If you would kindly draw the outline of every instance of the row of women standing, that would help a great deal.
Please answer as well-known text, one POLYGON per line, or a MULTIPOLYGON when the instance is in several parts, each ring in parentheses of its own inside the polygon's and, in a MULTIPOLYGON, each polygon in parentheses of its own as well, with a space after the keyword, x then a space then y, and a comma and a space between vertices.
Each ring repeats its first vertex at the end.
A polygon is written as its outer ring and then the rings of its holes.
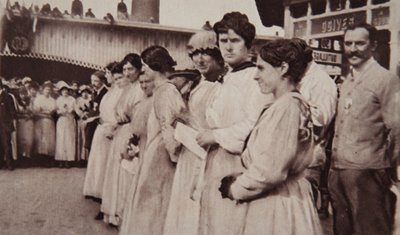
MULTIPOLYGON (((312 201, 310 186, 302 174, 312 161, 313 140, 311 114, 307 103, 296 88, 307 66, 303 49, 295 46, 291 40, 280 39, 268 43, 260 50, 256 68, 248 53, 255 35, 255 28, 248 20, 247 16, 235 11, 224 15, 223 19, 214 25, 214 32, 200 32, 192 37, 188 44, 189 54, 195 66, 202 74, 200 81, 193 79, 190 72, 174 71, 175 62, 164 47, 156 46, 149 47, 141 53, 142 64, 134 64, 125 60, 120 64, 143 72, 139 79, 152 81, 154 85, 153 95, 138 96, 143 92, 133 88, 137 82, 131 82, 132 89, 122 93, 138 101, 130 103, 129 119, 122 119, 116 110, 122 102, 121 88, 113 88, 100 104, 101 125, 95 131, 84 188, 84 195, 103 199, 101 207, 106 222, 120 227, 120 234, 311 234, 321 234, 319 220, 312 201), (175 126, 178 121, 198 131, 195 141, 207 151, 206 157, 197 156, 174 138, 175 126), (129 133, 139 137, 139 154, 131 158, 124 157, 128 135, 122 134, 125 124, 131 127, 129 133), (229 65, 227 71, 223 64, 229 65)), ((127 71, 124 75, 117 65, 112 71, 116 80, 129 78, 127 71)))
POLYGON ((79 93, 80 95, 75 99, 72 95, 72 90, 70 86, 63 81, 58 82, 56 86, 58 93, 56 98, 53 97, 53 83, 49 82, 45 82, 42 86, 41 92, 38 92, 38 87, 34 81, 28 81, 24 86, 19 88, 16 98, 17 109, 17 139, 18 155, 31 160, 37 158, 44 158, 45 164, 49 166, 55 160, 59 162, 60 166, 64 166, 69 167, 69 162, 80 160, 81 154, 79 147, 81 143, 76 140, 80 139, 80 133, 77 128, 77 121, 84 117, 85 111, 89 106, 91 89, 87 86, 82 86, 79 93))

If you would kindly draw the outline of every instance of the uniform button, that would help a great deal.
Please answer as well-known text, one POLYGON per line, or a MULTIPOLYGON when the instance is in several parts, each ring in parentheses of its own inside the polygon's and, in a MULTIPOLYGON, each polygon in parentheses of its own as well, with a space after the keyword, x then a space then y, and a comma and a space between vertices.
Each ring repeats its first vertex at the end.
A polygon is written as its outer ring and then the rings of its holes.
POLYGON ((340 137, 336 134, 335 137, 336 138, 340 137))
POLYGON ((341 125, 343 123, 345 122, 342 120, 340 120, 341 125))
POLYGON ((335 151, 336 153, 337 149, 336 146, 335 148, 334 146, 333 151, 335 151))
POLYGON ((352 79, 349 81, 353 82, 356 80, 352 79))
POLYGON ((350 96, 351 94, 352 93, 348 92, 347 95, 350 96))

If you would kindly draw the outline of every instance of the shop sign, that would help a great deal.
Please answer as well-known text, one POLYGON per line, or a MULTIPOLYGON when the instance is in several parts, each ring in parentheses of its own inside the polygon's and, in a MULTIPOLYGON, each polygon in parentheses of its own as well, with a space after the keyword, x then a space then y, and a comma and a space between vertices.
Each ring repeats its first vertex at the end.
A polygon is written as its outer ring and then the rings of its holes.
POLYGON ((314 50, 313 53, 313 57, 315 62, 320 63, 324 63, 335 64, 340 65, 342 62, 342 54, 338 53, 328 52, 324 51, 314 50))
POLYGON ((293 32, 294 37, 302 38, 302 37, 306 36, 307 22, 305 21, 301 21, 297 22, 294 22, 294 34, 293 32))
POLYGON ((389 20, 390 12, 389 7, 381 7, 383 8, 373 9, 372 12, 372 25, 377 26, 389 25, 389 20))
POLYGON ((325 17, 312 20, 311 23, 311 34, 322 34, 327 33, 338 32, 342 31, 346 29, 348 25, 360 22, 366 22, 366 12, 364 11, 359 11, 357 12, 347 13, 338 15, 325 17))

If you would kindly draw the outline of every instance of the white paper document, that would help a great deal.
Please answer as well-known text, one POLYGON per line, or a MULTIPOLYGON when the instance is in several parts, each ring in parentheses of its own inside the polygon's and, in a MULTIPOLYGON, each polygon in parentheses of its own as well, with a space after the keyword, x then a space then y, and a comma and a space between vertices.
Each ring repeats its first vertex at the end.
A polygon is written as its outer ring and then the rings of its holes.
POLYGON ((204 149, 197 143, 196 138, 199 132, 194 129, 179 122, 178 122, 176 126, 174 134, 174 138, 179 142, 181 143, 188 149, 200 158, 204 160, 205 158, 206 160, 207 151, 204 149))

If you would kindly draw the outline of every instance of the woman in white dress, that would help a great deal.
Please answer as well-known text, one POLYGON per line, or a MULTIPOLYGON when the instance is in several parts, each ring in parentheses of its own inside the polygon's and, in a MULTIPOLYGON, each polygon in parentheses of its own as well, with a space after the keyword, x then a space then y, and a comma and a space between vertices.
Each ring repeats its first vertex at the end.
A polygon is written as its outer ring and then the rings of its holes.
POLYGON ((42 94, 37 96, 34 101, 33 106, 35 121, 35 134, 34 139, 35 153, 40 157, 44 157, 44 159, 49 165, 54 160, 56 140, 56 134, 54 117, 53 116, 56 111, 56 103, 55 99, 51 97, 51 93, 54 85, 50 82, 45 82, 42 87, 43 87, 42 94))
MULTIPOLYGON (((165 235, 185 234, 188 235, 197 234, 200 211, 200 201, 198 195, 197 185, 200 179, 205 166, 206 161, 193 153, 188 149, 183 146, 178 159, 176 172, 174 178, 172 190, 164 232, 165 235)), ((202 76, 199 84, 191 90, 188 101, 188 110, 189 117, 186 124, 196 130, 201 130, 209 127, 206 120, 205 111, 212 100, 212 98, 220 83, 214 82, 221 76, 224 71, 224 62, 220 52, 217 46, 216 35, 214 31, 201 31, 192 36, 188 43, 189 53, 195 67, 201 72, 202 76)))
POLYGON ((133 111, 131 116, 133 121, 130 124, 130 128, 131 138, 127 139, 126 148, 122 154, 123 158, 121 161, 121 168, 119 176, 118 189, 118 203, 116 211, 116 214, 119 219, 123 219, 123 214, 128 203, 128 198, 133 198, 136 188, 139 171, 142 163, 147 140, 147 127, 149 116, 153 106, 153 95, 154 85, 153 78, 146 76, 140 76, 139 79, 140 84, 145 96, 133 111))
POLYGON ((128 198, 129 203, 124 214, 123 221, 120 234, 130 235, 155 234, 162 234, 169 202, 178 151, 179 144, 174 138, 174 129, 173 124, 181 112, 185 110, 185 104, 180 93, 172 83, 168 79, 168 73, 172 72, 173 68, 176 64, 165 48, 158 46, 153 46, 144 50, 141 55, 144 64, 143 66, 144 76, 149 76, 153 78, 155 85, 153 107, 148 122, 148 128, 146 149, 143 158, 143 162, 138 176, 137 187, 133 198, 128 198))
POLYGON ((242 230, 247 207, 222 198, 218 190, 222 178, 227 175, 243 171, 240 155, 242 153, 245 140, 251 131, 265 104, 269 102, 267 97, 261 93, 254 78, 256 70, 255 64, 251 62, 249 52, 253 40, 255 36, 255 26, 248 21, 247 16, 238 12, 224 14, 223 19, 214 25, 214 30, 218 36, 218 44, 225 62, 229 65, 229 69, 216 93, 206 111, 206 120, 210 128, 203 130, 197 137, 198 143, 209 150, 206 162, 206 167, 203 179, 203 183, 199 185, 199 189, 202 193, 200 200, 201 206, 199 230, 200 234, 237 234, 242 230))
POLYGON ((56 128, 56 147, 55 160, 59 162, 59 167, 63 167, 70 168, 70 162, 76 161, 76 140, 77 136, 76 127, 76 123, 74 115, 75 107, 76 103, 75 98, 70 95, 71 89, 68 84, 64 82, 58 87, 60 95, 56 101, 58 118, 56 128))
POLYGON ((28 95, 28 91, 25 87, 21 87, 18 92, 17 105, 17 141, 18 153, 20 157, 24 157, 30 159, 32 156, 33 139, 34 133, 34 125, 32 109, 32 101, 28 95))
MULTIPOLYGON (((115 108, 123 90, 120 86, 121 79, 123 78, 122 67, 119 63, 112 70, 114 82, 108 92, 104 96, 99 106, 100 116, 99 124, 96 129, 93 137, 85 179, 83 191, 83 195, 93 198, 97 201, 101 202, 105 174, 106 164, 109 150, 111 145, 114 132, 118 124, 115 113, 115 108)), ((102 219, 102 215, 98 213, 97 219, 102 219)))
POLYGON ((296 88, 306 69, 306 64, 303 51, 290 44, 290 40, 284 39, 269 42, 261 48, 257 63, 257 74, 255 78, 259 84, 260 90, 265 94, 273 94, 274 102, 263 111, 248 140, 246 148, 241 157, 245 169, 238 174, 225 176, 220 188, 222 198, 228 198, 246 207, 247 211, 244 228, 240 234, 248 235, 269 234, 267 235, 280 234, 284 235, 301 234, 318 235, 322 233, 317 213, 313 203, 311 186, 305 178, 304 170, 311 164, 314 145, 313 125, 310 108, 305 99, 296 88))
POLYGON ((123 66, 124 77, 123 92, 115 108, 115 114, 118 122, 108 154, 105 171, 105 175, 103 189, 101 210, 104 214, 104 221, 112 226, 118 226, 120 223, 120 219, 117 215, 117 208, 120 208, 119 191, 119 178, 121 167, 121 153, 126 147, 126 140, 131 136, 130 126, 132 122, 136 121, 132 115, 133 111, 138 107, 138 104, 142 101, 144 94, 140 87, 139 77, 142 66, 140 55, 129 53, 120 64, 123 66))

